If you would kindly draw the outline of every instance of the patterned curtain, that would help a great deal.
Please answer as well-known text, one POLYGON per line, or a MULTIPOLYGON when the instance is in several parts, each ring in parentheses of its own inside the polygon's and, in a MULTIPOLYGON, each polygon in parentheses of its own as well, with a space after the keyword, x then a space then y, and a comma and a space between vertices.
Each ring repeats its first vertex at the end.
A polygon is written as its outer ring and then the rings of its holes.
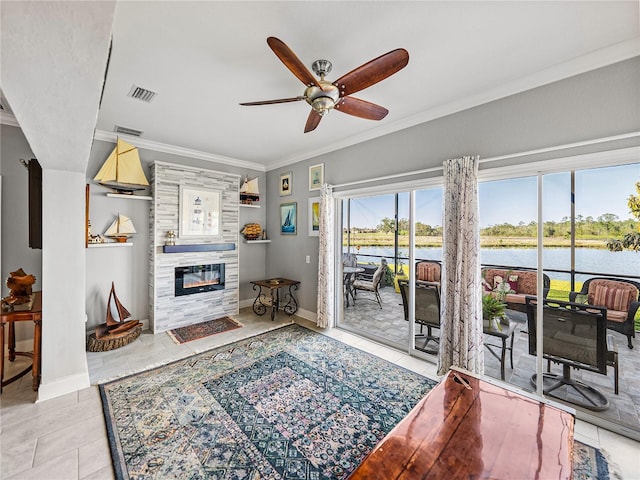
POLYGON ((466 157, 444 161, 444 196, 443 267, 441 281, 441 334, 438 363, 438 375, 444 375, 452 365, 463 368, 477 374, 484 374, 484 360, 479 251, 478 188, 477 178, 478 166, 478 157, 466 157))
POLYGON ((334 241, 334 199, 331 186, 323 184, 321 188, 320 220, 319 227, 319 254, 318 277, 317 318, 317 326, 323 328, 330 328, 334 326, 334 297, 335 289, 334 280, 335 276, 334 241))

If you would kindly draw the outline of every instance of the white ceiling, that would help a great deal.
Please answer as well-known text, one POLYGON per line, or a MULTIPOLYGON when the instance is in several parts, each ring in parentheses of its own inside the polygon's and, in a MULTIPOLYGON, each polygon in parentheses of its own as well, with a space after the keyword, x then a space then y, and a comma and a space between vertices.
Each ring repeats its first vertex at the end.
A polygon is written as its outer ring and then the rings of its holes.
POLYGON ((166 2, 117 2, 114 25, 112 52, 97 124, 97 138, 115 138, 115 124, 144 131, 134 144, 173 151, 185 149, 201 152, 201 156, 268 170, 414 125, 437 117, 640 54, 640 29, 638 1, 616 2, 398 2, 166 2), (379 123, 332 111, 312 133, 302 133, 310 107, 304 102, 247 107, 237 105, 242 102, 301 96, 305 88, 271 51, 265 39, 274 35, 286 43, 310 70, 313 60, 324 58, 333 62, 333 70, 326 78, 331 81, 360 65, 395 48, 406 48, 411 56, 407 68, 354 96, 387 107, 391 113, 379 123), (126 96, 133 84, 158 92, 150 104, 126 96))

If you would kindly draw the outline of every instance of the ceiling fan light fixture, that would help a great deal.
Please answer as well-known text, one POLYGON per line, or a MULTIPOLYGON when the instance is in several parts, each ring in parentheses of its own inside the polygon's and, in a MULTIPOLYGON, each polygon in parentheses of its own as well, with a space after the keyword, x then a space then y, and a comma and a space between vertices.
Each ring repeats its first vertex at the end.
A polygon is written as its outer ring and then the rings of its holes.
POLYGON ((318 82, 320 86, 313 85, 306 88, 304 96, 308 104, 321 116, 334 107, 339 98, 339 91, 336 86, 329 82, 322 80, 318 82))
POLYGON ((314 110, 321 116, 322 116, 334 107, 334 102, 331 98, 327 97, 319 97, 314 99, 311 105, 314 110))

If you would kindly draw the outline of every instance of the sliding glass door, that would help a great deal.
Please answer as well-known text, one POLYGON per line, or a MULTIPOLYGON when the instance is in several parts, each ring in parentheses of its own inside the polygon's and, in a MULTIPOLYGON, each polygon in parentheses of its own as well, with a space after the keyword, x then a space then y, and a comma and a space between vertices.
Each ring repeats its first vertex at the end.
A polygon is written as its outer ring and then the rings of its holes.
MULTIPOLYGON (((575 405, 574 401, 581 393, 557 391, 553 394, 592 422, 615 424, 618 431, 640 435, 640 409, 632 394, 640 388, 640 377, 632 373, 640 370, 637 352, 640 336, 633 338, 640 325, 640 311, 629 321, 624 316, 633 307, 631 298, 638 293, 615 294, 620 301, 608 307, 605 334, 607 368, 581 368, 558 361, 547 362, 544 358, 545 341, 539 345, 535 334, 540 331, 546 340, 544 324, 528 313, 526 297, 543 298, 558 305, 569 302, 596 305, 595 278, 604 277, 640 287, 640 253, 634 250, 632 240, 640 235, 640 219, 631 199, 640 196, 634 183, 640 182, 640 163, 626 165, 515 176, 508 172, 502 179, 481 181, 479 187, 482 287, 486 295, 508 287, 504 293, 507 306, 503 323, 494 330, 485 330, 485 374, 531 392, 537 391, 533 377, 539 368, 560 378, 570 376, 603 392, 608 407, 595 410, 575 405), (620 250, 612 252, 607 245, 620 250), (631 350, 628 342, 637 344, 631 350), (612 323, 617 314, 618 324, 612 323)), ((356 274, 348 280, 343 274, 343 291, 348 292, 340 305, 339 326, 415 355, 436 361, 439 331, 429 320, 425 308, 438 308, 436 297, 424 285, 439 287, 442 256, 442 188, 431 180, 430 186, 378 195, 342 194, 342 253, 355 255, 356 274), (383 272, 377 286, 380 302, 369 287, 378 268, 383 272)), ((549 326, 555 341, 568 340, 577 332, 589 330, 583 327, 554 329, 549 326)), ((608 302, 601 288, 597 302, 608 302)))
MULTIPOLYGON (((636 350, 628 348, 630 330, 611 322, 618 314, 612 307, 628 310, 631 300, 622 293, 633 289, 617 291, 612 287, 640 283, 640 254, 628 248, 618 252, 610 251, 606 246, 638 231, 639 223, 629 208, 629 197, 635 193, 635 182, 640 181, 640 164, 578 170, 480 183, 481 261, 486 278, 485 290, 497 290, 499 282, 508 282, 506 317, 511 326, 515 323, 513 337, 508 339, 507 349, 513 339, 513 350, 507 350, 504 366, 501 361, 501 344, 485 334, 485 350, 485 374, 529 391, 536 391, 537 352, 549 359, 541 362, 546 378, 544 382, 545 395, 578 410, 578 416, 600 424, 614 423, 618 431, 633 430, 637 436, 640 431, 640 413, 632 393, 640 388, 640 377, 620 375, 620 372, 638 369, 636 350), (537 270, 539 251, 542 256, 543 295, 548 300, 542 315, 544 323, 538 321, 538 310, 530 310, 522 303, 527 295, 541 298, 530 272, 537 270), (597 321, 592 318, 601 304, 606 304, 603 336, 597 337, 597 321), (538 182, 541 186, 541 248, 538 249, 538 182), (598 348, 603 352, 605 365, 596 362, 598 348), (542 343, 539 349, 535 332, 541 332, 542 343), (599 281, 601 287, 598 299, 595 286, 599 281), (613 297, 626 299, 615 304, 613 297), (574 383, 578 388, 566 385, 574 383)), ((640 314, 636 314, 634 329, 640 324, 640 314)))
POLYGON ((342 202, 342 291, 344 296, 338 317, 338 325, 343 328, 397 348, 406 349, 408 334, 408 324, 405 320, 395 275, 399 271, 407 271, 406 260, 400 251, 402 244, 406 250, 408 234, 408 194, 395 194, 355 197, 347 197, 342 202))

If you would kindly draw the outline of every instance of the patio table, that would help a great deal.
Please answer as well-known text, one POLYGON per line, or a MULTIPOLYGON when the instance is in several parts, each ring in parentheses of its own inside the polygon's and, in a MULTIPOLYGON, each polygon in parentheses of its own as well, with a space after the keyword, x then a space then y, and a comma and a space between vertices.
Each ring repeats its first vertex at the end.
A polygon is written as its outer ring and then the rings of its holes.
POLYGON ((515 331, 518 325, 515 321, 511 320, 508 325, 500 324, 501 329, 491 327, 483 327, 483 333, 487 335, 499 338, 501 341, 501 345, 496 345, 489 343, 484 343, 485 346, 490 353, 500 361, 501 371, 501 380, 505 380, 505 369, 506 351, 509 350, 510 354, 510 362, 512 370, 513 368, 513 347, 515 331), (494 348, 501 348, 500 357, 494 350, 494 348), (507 347, 507 340, 510 339, 509 345, 507 347))
POLYGON ((344 278, 343 282, 345 290, 345 295, 346 307, 349 307, 349 296, 353 297, 353 303, 355 306, 355 298, 352 285, 353 283, 353 278, 356 274, 365 272, 365 269, 361 267, 357 267, 343 266, 343 274, 344 278))

